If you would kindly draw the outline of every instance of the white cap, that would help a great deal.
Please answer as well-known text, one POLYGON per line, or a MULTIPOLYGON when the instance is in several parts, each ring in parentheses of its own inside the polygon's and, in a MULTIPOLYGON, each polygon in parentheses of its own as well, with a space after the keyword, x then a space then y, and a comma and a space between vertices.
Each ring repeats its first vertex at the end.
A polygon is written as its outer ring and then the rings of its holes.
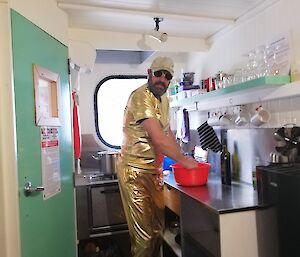
POLYGON ((165 70, 169 72, 173 75, 174 75, 174 63, 172 59, 168 57, 156 57, 153 61, 150 68, 151 68, 153 72, 161 70, 165 70))

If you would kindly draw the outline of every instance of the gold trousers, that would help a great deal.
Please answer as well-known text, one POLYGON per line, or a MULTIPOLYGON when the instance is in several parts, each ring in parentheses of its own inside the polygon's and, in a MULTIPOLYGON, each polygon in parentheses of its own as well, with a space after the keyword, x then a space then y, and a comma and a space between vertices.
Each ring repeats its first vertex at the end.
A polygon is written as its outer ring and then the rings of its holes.
POLYGON ((164 210, 163 187, 163 177, 162 172, 141 170, 118 163, 118 173, 119 185, 124 209, 128 225, 131 242, 131 251, 133 257, 154 257, 159 256, 160 247, 162 243, 162 238, 164 226, 164 210))

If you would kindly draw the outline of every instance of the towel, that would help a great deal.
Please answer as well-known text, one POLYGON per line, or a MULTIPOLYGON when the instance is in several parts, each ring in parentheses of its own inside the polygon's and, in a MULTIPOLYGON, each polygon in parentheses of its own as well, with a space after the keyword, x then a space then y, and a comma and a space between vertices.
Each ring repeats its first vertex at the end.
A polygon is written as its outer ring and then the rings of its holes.
POLYGON ((188 111, 185 109, 181 110, 178 110, 176 114, 177 116, 177 125, 176 138, 181 140, 184 143, 188 143, 190 140, 190 133, 189 122, 189 118, 188 111))
POLYGON ((213 128, 209 125, 208 125, 207 121, 205 122, 197 128, 197 131, 200 138, 200 144, 202 148, 202 149, 206 150, 209 149, 213 151, 213 152, 217 152, 222 150, 222 147, 220 142, 213 128))

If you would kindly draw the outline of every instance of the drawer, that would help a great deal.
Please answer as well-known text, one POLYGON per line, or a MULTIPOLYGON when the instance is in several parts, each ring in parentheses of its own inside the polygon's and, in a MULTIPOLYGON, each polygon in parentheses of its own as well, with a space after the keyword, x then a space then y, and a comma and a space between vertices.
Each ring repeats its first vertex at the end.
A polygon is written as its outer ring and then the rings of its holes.
POLYGON ((180 215, 180 192, 177 190, 167 185, 164 185, 164 199, 166 207, 167 207, 171 210, 178 215, 180 215))

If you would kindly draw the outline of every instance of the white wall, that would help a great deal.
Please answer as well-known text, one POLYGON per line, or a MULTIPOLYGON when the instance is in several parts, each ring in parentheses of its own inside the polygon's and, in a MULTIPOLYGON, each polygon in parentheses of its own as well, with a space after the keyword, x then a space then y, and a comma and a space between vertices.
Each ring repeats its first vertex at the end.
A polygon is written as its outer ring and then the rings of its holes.
MULTIPOLYGON (((227 33, 216 38, 209 51, 205 53, 198 50, 189 53, 187 62, 180 65, 184 71, 195 71, 195 81, 197 84, 200 80, 209 76, 213 76, 220 70, 227 72, 233 72, 236 67, 243 61, 243 55, 259 45, 267 43, 283 35, 288 35, 291 40, 291 47, 295 53, 292 55, 300 59, 300 47, 296 48, 300 41, 300 37, 299 16, 297 12, 300 8, 300 1, 294 0, 281 0, 269 8, 240 24, 227 33)), ((96 65, 92 74, 85 75, 81 75, 80 109, 82 122, 82 134, 94 132, 93 104, 92 101, 95 87, 100 80, 106 76, 111 75, 112 71, 116 74, 121 74, 133 72, 145 74, 147 63, 139 66, 117 65, 96 65)), ((95 33, 85 30, 69 29, 71 40, 88 40, 95 48, 112 49, 136 49, 137 45, 137 35, 132 35, 132 39, 129 34, 102 32, 95 33), (125 40, 115 40, 121 37, 125 40)), ((204 113, 200 119, 198 113, 194 112, 191 115, 192 128, 196 127, 203 118, 207 116, 204 113)), ((197 42, 202 47, 203 42, 197 42)), ((186 49, 181 45, 182 49, 186 49)))
POLYGON ((68 19, 66 13, 57 7, 57 2, 54 0, 38 0, 40 1, 32 0, 8 0, 10 3, 10 7, 15 10, 52 36, 64 44, 68 46, 68 19))
POLYGON ((84 41, 88 42, 97 49, 102 49, 135 50, 150 50, 167 52, 182 52, 180 51, 188 52, 207 51, 208 47, 204 39, 191 38, 173 37, 168 37, 168 41, 164 43, 160 43, 156 40, 149 37, 134 33, 127 33, 104 31, 97 30, 78 29, 70 28, 69 33, 70 39, 74 41, 84 41))
POLYGON ((195 72, 194 78, 195 82, 195 84, 200 84, 200 82, 203 78, 203 73, 202 75, 203 69, 203 65, 206 60, 208 53, 209 52, 191 52, 193 53, 188 53, 188 57, 187 70, 195 72))
MULTIPOLYGON (((104 78, 110 75, 147 75, 147 70, 150 66, 152 61, 155 56, 153 55, 143 63, 139 65, 117 64, 96 64, 92 73, 88 74, 81 74, 80 83, 79 101, 80 107, 80 114, 81 134, 95 134, 94 116, 93 99, 95 89, 98 83, 104 78)), ((186 54, 166 53, 159 53, 156 55, 169 56, 174 59, 175 65, 175 78, 180 78, 181 70, 187 68, 185 67, 186 61, 186 54)))
POLYGON ((214 76, 217 72, 221 70, 227 73, 232 73, 243 61, 243 56, 251 50, 262 44, 270 43, 273 40, 278 38, 283 35, 290 37, 290 45, 293 51, 292 55, 295 57, 294 62, 300 62, 300 29, 299 25, 300 19, 299 15, 300 1, 296 0, 281 0, 269 8, 258 14, 254 17, 234 27, 232 30, 225 34, 215 38, 205 60, 194 54, 190 54, 189 64, 193 66, 195 70, 199 70, 199 66, 203 68, 200 72, 202 79, 210 76, 214 76))
MULTIPOLYGON (((292 69, 300 68, 300 18, 299 14, 300 6, 300 1, 296 0, 278 0, 275 4, 259 13, 255 16, 243 22, 240 22, 227 33, 216 35, 212 40, 211 48, 205 56, 193 53, 189 54, 187 66, 198 74, 201 80, 214 75, 219 71, 223 71, 226 73, 233 73, 245 60, 245 54, 261 45, 269 43, 276 39, 284 36, 289 38, 292 60, 291 58, 292 69)), ((263 106, 267 108, 271 113, 271 121, 263 127, 279 127, 289 123, 294 123, 300 127, 300 110, 299 97, 290 97, 285 99, 262 102, 263 106)), ((251 183, 252 179, 251 170, 255 161, 255 156, 252 156, 255 149, 247 149, 246 144, 241 139, 243 135, 251 132, 254 136, 257 131, 251 130, 239 131, 233 128, 228 134, 229 151, 233 150, 233 141, 237 141, 238 148, 244 150, 239 152, 241 156, 238 156, 242 162, 241 178, 245 181, 251 183), (250 157, 248 150, 254 151, 250 157)), ((191 127, 196 127, 197 123, 205 117, 205 113, 194 112, 190 114, 191 127)), ((266 149, 264 153, 265 158, 264 161, 269 161, 269 156, 268 151, 272 151, 273 147, 264 145, 266 149)), ((268 138, 262 137, 261 144, 267 144, 272 138, 272 134, 268 138)), ((248 106, 250 110, 257 108, 257 103, 248 106)))
MULTIPOLYGON (((222 70, 226 73, 233 73, 245 60, 245 54, 254 49, 260 45, 269 43, 285 35, 289 40, 291 56, 292 73, 296 69, 300 69, 300 18, 299 14, 300 6, 300 1, 296 0, 279 0, 273 5, 257 14, 257 15, 242 22, 237 22, 238 24, 226 33, 220 33, 213 38, 210 50, 205 54, 198 54, 190 53, 188 56, 188 62, 187 66, 191 70, 196 72, 200 79, 204 79, 210 76, 214 76, 217 72, 222 70)), ((293 122, 300 126, 300 110, 297 102, 298 98, 292 98, 263 103, 272 113, 272 117, 270 123, 266 125, 270 127, 280 126, 284 124, 293 122)), ((195 118, 198 115, 193 114, 195 118)), ((195 120, 192 117, 191 122, 195 120)))
POLYGON ((85 67, 92 70, 94 66, 94 54, 96 49, 109 50, 142 50, 147 51, 170 52, 174 53, 175 55, 184 51, 185 53, 192 52, 205 52, 209 49, 204 39, 175 37, 168 37, 167 42, 161 43, 154 39, 141 34, 133 33, 117 32, 97 30, 80 29, 74 28, 69 28, 69 53, 72 61, 81 67, 85 69, 85 67))
POLYGON ((9 8, 7 3, 0 3, 0 36, 1 40, 0 49, 0 130, 0 211, 0 257, 20 257, 20 251, 19 228, 18 203, 18 194, 16 152, 15 122, 14 115, 14 96, 11 69, 12 65, 11 60, 10 21, 9 8))

